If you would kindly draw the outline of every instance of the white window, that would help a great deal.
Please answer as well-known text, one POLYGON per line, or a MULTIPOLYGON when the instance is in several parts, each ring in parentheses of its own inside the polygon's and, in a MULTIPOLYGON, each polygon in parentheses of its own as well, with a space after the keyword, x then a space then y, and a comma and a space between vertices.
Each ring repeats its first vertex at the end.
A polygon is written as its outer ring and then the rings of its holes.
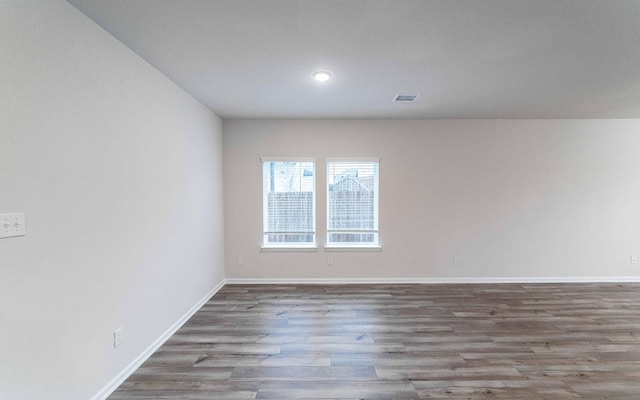
POLYGON ((264 247, 306 247, 315 246, 316 241, 315 234, 315 161, 307 159, 290 159, 286 158, 274 159, 263 159, 263 243, 264 247))
POLYGON ((378 204, 379 182, 379 160, 359 160, 327 160, 327 247, 375 247, 379 246, 378 233, 378 204))

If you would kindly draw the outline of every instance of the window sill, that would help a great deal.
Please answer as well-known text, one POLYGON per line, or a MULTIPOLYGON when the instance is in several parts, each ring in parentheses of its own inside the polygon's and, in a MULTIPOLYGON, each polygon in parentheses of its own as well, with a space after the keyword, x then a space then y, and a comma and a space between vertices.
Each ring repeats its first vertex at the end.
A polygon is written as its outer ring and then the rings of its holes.
POLYGON ((260 251, 263 252, 318 252, 318 247, 314 245, 308 246, 262 246, 260 251))
POLYGON ((378 245, 372 246, 355 246, 351 245, 349 246, 325 246, 324 248, 325 252, 382 252, 382 247, 378 245))

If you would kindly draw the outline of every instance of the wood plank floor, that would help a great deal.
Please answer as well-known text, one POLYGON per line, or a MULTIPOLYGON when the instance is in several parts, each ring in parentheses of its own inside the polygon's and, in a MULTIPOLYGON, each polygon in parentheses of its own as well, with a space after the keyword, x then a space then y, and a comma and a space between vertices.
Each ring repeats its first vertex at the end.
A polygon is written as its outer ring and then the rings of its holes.
POLYGON ((217 294, 112 395, 109 399, 351 399, 501 399, 530 400, 599 399, 640 400, 640 284, 497 284, 475 285, 227 285, 217 294))

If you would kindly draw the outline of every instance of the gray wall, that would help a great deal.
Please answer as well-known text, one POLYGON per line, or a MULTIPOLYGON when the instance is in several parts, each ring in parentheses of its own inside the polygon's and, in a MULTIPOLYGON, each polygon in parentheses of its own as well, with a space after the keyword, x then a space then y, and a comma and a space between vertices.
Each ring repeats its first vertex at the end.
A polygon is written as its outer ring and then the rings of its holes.
POLYGON ((225 246, 227 279, 313 279, 358 280, 374 278, 408 280, 483 280, 518 279, 585 280, 601 277, 608 279, 636 279, 640 273, 640 265, 630 263, 630 255, 640 253, 640 120, 238 120, 224 120, 225 246), (261 252, 262 207, 261 156, 276 157, 317 157, 317 223, 319 240, 323 245, 326 226, 325 157, 380 157, 380 235, 383 252, 325 252, 321 246, 317 252, 261 252), (244 261, 244 265, 235 265, 239 255, 244 261), (460 256, 460 263, 455 265, 452 258, 460 256), (333 265, 327 265, 328 256, 333 257, 333 265))
POLYGON ((0 2, 0 206, 0 212, 26 212, 27 237, 0 240, 0 399, 90 399, 223 280, 222 123, 219 118, 64 1, 4 1, 0 2), (112 331, 124 326, 124 342, 114 350, 112 331))

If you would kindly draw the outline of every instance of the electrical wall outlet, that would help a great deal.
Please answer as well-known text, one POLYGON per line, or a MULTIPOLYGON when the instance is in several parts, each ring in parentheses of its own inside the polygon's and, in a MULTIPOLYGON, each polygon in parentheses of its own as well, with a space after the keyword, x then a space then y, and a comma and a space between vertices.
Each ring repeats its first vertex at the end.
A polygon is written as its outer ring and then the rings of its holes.
POLYGON ((123 338, 123 329, 124 328, 120 327, 113 332, 113 344, 114 348, 118 347, 122 342, 123 338))
POLYGON ((239 257, 241 256, 237 257, 236 264, 239 265, 243 265, 244 262, 243 257, 239 257))
POLYGON ((26 236, 25 219, 25 213, 9 213, 7 214, 0 214, 0 238, 5 238, 22 236, 26 236))
POLYGON ((333 259, 330 255, 327 259, 327 265, 333 265, 333 259))
POLYGON ((638 262, 638 256, 636 255, 631 255, 630 260, 631 263, 633 264, 637 264, 638 262))
POLYGON ((453 264, 455 265, 459 265, 461 261, 460 258, 460 256, 456 255, 454 256, 453 257, 453 264))

